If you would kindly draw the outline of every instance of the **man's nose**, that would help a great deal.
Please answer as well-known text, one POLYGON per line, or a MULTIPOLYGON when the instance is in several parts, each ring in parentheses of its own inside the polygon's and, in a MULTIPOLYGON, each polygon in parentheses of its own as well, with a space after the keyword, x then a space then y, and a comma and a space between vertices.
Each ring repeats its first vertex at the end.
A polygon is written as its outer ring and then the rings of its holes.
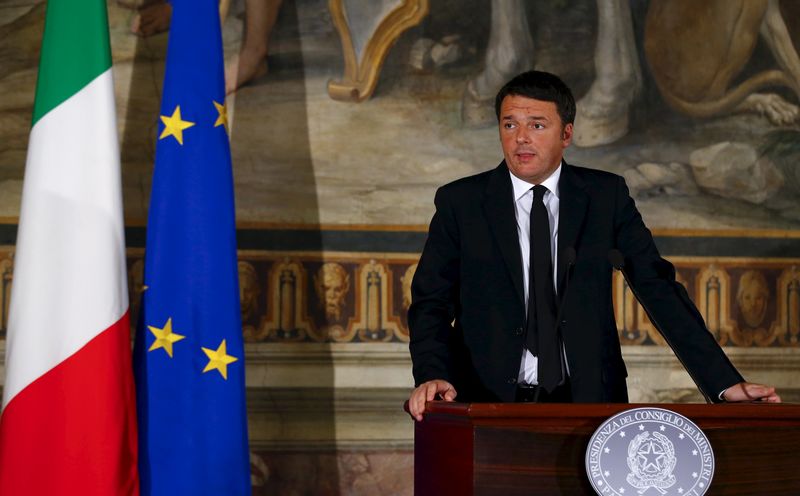
POLYGON ((530 141, 529 137, 525 129, 519 129, 516 134, 516 142, 519 144, 529 143, 530 141))

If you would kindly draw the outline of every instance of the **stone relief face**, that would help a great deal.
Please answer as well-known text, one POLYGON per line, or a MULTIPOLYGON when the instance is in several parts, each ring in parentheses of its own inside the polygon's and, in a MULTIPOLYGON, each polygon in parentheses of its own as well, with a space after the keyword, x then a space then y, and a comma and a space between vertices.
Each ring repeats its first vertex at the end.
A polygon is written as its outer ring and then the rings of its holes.
POLYGON ((739 288, 737 294, 737 301, 742 318, 747 325, 752 328, 756 328, 761 325, 766 315, 767 305, 769 297, 769 291, 766 280, 760 272, 749 270, 742 274, 739 283, 739 288))
POLYGON ((260 292, 256 272, 253 266, 246 262, 240 261, 238 264, 240 303, 241 319, 246 322, 255 312, 257 308, 257 300, 260 292))
POLYGON ((320 268, 314 278, 314 284, 320 308, 324 310, 326 318, 333 321, 339 321, 341 318, 342 308, 345 302, 345 298, 350 286, 349 276, 345 270, 340 264, 334 263, 325 263, 320 268))

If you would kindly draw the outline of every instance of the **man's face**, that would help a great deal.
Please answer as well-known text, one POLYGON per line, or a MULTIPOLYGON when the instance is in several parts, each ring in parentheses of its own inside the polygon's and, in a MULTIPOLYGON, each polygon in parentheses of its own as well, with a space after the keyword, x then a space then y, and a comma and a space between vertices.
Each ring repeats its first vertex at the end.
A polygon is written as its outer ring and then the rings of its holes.
POLYGON ((547 102, 516 95, 509 95, 504 98, 501 105, 499 128, 501 142, 504 155, 509 170, 517 177, 530 183, 539 184, 552 174, 562 161, 563 151, 571 142, 573 127, 571 123, 563 127, 554 102, 547 102))

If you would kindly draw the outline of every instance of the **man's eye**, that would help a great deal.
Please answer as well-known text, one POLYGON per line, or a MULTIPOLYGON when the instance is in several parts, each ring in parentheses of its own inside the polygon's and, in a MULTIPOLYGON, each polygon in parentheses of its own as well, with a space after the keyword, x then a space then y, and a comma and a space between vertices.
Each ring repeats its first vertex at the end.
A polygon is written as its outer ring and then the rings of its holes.
POLYGON ((535 129, 544 129, 545 126, 543 124, 539 123, 534 123, 532 127, 535 129))

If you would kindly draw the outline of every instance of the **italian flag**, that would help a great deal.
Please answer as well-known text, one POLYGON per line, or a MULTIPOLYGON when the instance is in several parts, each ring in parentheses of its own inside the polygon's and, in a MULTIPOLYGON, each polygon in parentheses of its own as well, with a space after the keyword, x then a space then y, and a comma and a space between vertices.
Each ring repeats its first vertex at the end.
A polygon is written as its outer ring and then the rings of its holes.
POLYGON ((6 344, 6 374, 0 418, 0 495, 138 495, 136 414, 131 359, 119 156, 107 16, 105 0, 48 0, 47 11, 23 189, 6 344))

